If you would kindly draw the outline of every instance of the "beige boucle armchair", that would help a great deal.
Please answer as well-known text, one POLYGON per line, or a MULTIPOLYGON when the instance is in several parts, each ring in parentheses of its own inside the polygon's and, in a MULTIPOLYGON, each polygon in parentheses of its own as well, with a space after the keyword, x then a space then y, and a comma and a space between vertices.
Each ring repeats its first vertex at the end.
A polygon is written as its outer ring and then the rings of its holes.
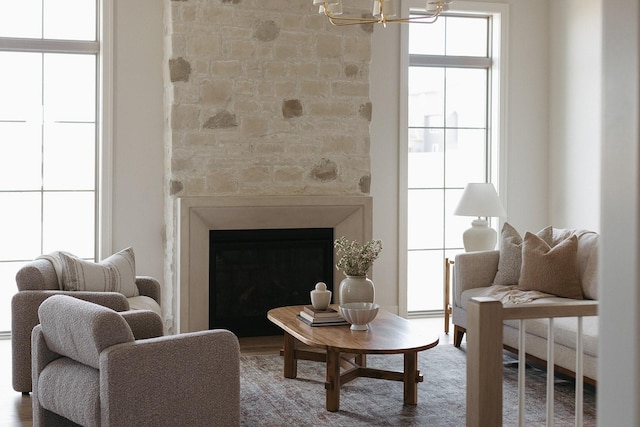
MULTIPOLYGON (((38 323, 38 308, 42 302, 53 295, 64 294, 105 306, 117 311, 129 310, 136 303, 151 299, 155 301, 154 305, 160 306, 160 283, 152 277, 140 276, 136 277, 136 283, 140 296, 130 300, 120 293, 112 292, 66 291, 60 290, 58 276, 52 263, 46 259, 37 259, 28 263, 19 270, 16 276, 16 283, 19 291, 13 296, 11 304, 12 334, 12 383, 14 390, 24 393, 32 391, 31 378, 31 332, 38 323)), ((140 303, 140 308, 148 306, 140 303)))
POLYGON ((238 426, 240 417, 239 343, 235 335, 227 330, 212 330, 169 336, 156 336, 163 331, 160 318, 155 312, 143 310, 118 313, 108 308, 64 295, 56 295, 43 302, 38 311, 40 322, 34 329, 32 335, 32 369, 33 389, 32 398, 34 426, 59 426, 75 424, 97 426, 238 426), (145 337, 137 340, 134 336, 145 337))

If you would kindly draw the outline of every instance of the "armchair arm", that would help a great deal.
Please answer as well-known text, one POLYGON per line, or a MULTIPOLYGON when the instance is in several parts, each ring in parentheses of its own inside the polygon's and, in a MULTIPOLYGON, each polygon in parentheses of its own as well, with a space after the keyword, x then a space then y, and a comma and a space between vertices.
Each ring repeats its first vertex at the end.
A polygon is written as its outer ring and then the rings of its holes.
POLYGON ((163 326, 162 321, 159 315, 153 311, 149 310, 128 310, 120 313, 128 324, 131 329, 136 340, 159 337, 163 335, 163 326))
POLYGON ((136 276, 136 284, 138 288, 140 295, 147 296, 152 298, 161 306, 161 287, 159 282, 155 278, 148 276, 136 276))
POLYGON ((102 418, 102 425, 165 425, 169 424, 194 425, 221 425, 228 426, 239 425, 240 407, 239 345, 235 334, 225 330, 204 331, 149 339, 116 345, 105 350, 100 354, 100 387, 102 418))
POLYGON ((482 287, 487 287, 491 285, 497 271, 500 251, 495 250, 493 251, 469 252, 456 255, 454 266, 453 284, 454 306, 461 306, 461 295, 464 290, 482 287))
POLYGON ((53 295, 65 294, 104 306, 117 311, 124 311, 129 309, 128 301, 122 294, 113 292, 58 291, 49 290, 39 291, 21 291, 13 295, 11 305, 12 327, 12 363, 13 389, 20 392, 28 392, 32 390, 31 383, 31 334, 34 327, 39 323, 38 308, 43 301, 53 295))

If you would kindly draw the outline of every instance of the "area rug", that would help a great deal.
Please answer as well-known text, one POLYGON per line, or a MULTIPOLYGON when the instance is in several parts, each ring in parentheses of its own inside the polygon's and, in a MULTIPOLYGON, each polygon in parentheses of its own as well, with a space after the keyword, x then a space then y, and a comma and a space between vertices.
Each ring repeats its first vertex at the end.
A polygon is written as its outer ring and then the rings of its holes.
MULTIPOLYGON (((441 345, 419 354, 419 368, 424 377, 424 382, 419 383, 418 405, 403 405, 403 383, 366 378, 359 378, 342 386, 339 412, 325 411, 324 364, 310 361, 298 361, 298 377, 294 379, 283 378, 283 359, 278 355, 258 356, 242 356, 241 361, 241 425, 246 426, 427 426, 464 426, 466 421, 466 352, 451 345, 441 345)), ((546 426, 546 371, 528 366, 526 380, 526 426, 546 426)), ((517 360, 505 352, 504 358, 503 413, 503 426, 517 426, 517 360)), ((574 382, 557 379, 555 383, 555 414, 554 421, 556 426, 574 426, 574 382)), ((403 366, 402 355, 368 355, 367 360, 369 366, 390 370, 401 371, 403 366)), ((584 426, 596 426, 596 397, 594 389, 585 387, 584 400, 584 426)))

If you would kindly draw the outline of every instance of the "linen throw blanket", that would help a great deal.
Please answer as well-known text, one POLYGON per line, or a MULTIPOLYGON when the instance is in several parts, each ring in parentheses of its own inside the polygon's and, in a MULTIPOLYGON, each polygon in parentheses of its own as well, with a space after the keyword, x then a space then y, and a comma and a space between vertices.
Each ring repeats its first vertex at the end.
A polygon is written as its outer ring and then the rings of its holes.
POLYGON ((527 303, 537 299, 551 297, 553 297, 553 295, 537 291, 530 290, 526 291, 520 290, 517 285, 492 285, 483 290, 478 296, 490 297, 500 301, 503 304, 518 304, 527 303))
MULTIPOLYGON (((63 290, 62 268, 63 270, 60 254, 63 251, 56 251, 49 254, 40 255, 35 259, 45 259, 51 262, 57 275, 58 281, 59 289, 63 290)), ((71 254, 66 253, 70 256, 71 254)))

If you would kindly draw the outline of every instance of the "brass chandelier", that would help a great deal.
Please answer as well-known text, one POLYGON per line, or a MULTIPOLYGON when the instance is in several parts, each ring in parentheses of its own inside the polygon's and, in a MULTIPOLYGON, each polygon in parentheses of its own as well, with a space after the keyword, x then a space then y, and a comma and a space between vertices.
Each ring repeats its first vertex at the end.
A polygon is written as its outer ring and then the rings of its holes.
POLYGON ((342 0, 313 0, 313 4, 319 6, 319 13, 325 15, 333 26, 339 26, 380 23, 386 26, 387 23, 407 23, 411 22, 434 23, 438 18, 442 12, 447 11, 451 2, 450 0, 426 0, 425 14, 404 18, 396 17, 396 6, 397 0, 373 0, 372 17, 355 17, 343 16, 342 0))

